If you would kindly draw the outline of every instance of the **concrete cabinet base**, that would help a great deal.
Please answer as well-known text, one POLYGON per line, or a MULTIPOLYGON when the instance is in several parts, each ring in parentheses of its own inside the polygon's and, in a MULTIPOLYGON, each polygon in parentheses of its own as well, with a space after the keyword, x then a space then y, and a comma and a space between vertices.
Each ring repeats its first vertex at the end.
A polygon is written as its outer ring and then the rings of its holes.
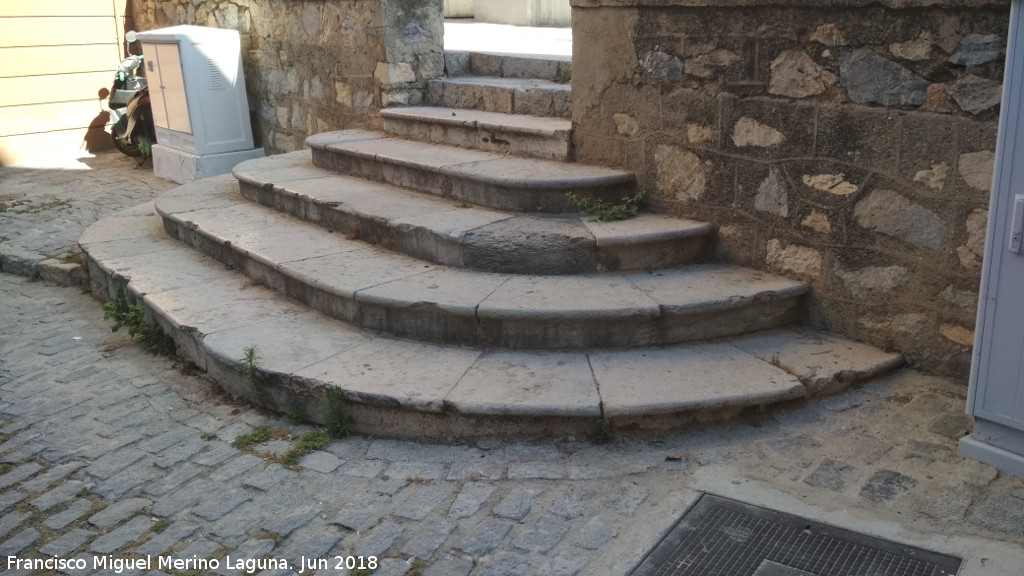
POLYGON ((154 173, 159 177, 179 183, 190 182, 199 179, 231 172, 235 165, 243 161, 264 156, 263 148, 215 154, 198 155, 161 145, 156 143, 152 148, 152 154, 154 173))
POLYGON ((1024 447, 1024 432, 1011 428, 982 420, 978 420, 971 435, 961 439, 959 445, 959 454, 963 457, 979 461, 990 465, 1007 474, 1024 478, 1024 454, 1019 453, 1024 447))

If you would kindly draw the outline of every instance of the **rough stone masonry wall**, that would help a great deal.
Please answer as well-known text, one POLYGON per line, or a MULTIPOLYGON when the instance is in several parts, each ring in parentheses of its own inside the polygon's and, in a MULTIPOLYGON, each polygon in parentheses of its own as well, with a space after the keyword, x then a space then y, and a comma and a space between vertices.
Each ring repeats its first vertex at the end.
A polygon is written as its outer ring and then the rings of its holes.
POLYGON ((132 0, 138 31, 185 24, 234 29, 241 34, 243 62, 255 133, 269 154, 300 149, 307 135, 347 128, 371 128, 379 126, 379 110, 390 105, 419 103, 428 80, 443 73, 443 24, 440 0, 132 0))
POLYGON ((834 330, 899 351, 924 370, 963 376, 969 370, 1008 25, 1009 0, 930 0, 573 0, 574 56, 573 90, 576 151, 579 161, 620 165, 635 171, 659 210, 706 220, 719 225, 721 258, 806 280, 813 285, 812 319, 834 330))

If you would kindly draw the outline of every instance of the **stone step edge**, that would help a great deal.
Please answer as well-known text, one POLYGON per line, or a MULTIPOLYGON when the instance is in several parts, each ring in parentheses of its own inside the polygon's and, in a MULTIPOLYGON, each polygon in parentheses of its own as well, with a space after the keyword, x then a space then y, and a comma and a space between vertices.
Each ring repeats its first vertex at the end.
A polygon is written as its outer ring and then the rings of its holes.
MULTIPOLYGON (((668 288, 682 276, 718 282, 730 273, 743 273, 739 268, 711 265, 686 269, 669 279, 665 271, 634 279, 644 273, 532 277, 466 271, 437 266, 419 266, 419 261, 335 235, 315 225, 280 215, 271 209, 256 204, 229 206, 235 217, 240 209, 250 212, 253 230, 241 234, 239 226, 232 226, 232 237, 202 224, 202 219, 217 221, 217 196, 236 194, 229 178, 195 185, 214 207, 179 213, 163 209, 160 197, 154 202, 169 235, 283 293, 330 316, 368 329, 423 341, 523 349, 627 348, 664 345, 740 334, 796 322, 801 314, 801 299, 808 285, 768 275, 772 283, 746 284, 734 294, 705 290, 703 296, 694 297, 691 291, 655 297, 651 291, 668 288), (304 238, 304 243, 289 248, 289 259, 282 263, 251 244, 252 237, 266 243, 271 231, 261 214, 275 215, 288 224, 284 238, 304 238), (555 303, 534 307, 520 304, 526 297, 555 303), (375 272, 363 275, 364 267, 375 272)), ((270 248, 281 253, 279 244, 270 248)))
POLYGON ((381 113, 385 132, 392 136, 425 142, 482 150, 521 157, 565 161, 571 160, 571 143, 572 123, 564 119, 442 107, 419 106, 383 109, 381 113))
POLYGON ((383 119, 411 119, 434 124, 467 128, 478 128, 539 136, 566 138, 572 131, 572 122, 566 119, 551 117, 543 117, 437 106, 408 107, 388 108, 380 111, 383 119))
MULTIPOLYGON (((726 346, 758 363, 755 371, 774 375, 781 384, 759 392, 664 403, 645 412, 635 405, 619 405, 609 397, 618 384, 612 379, 592 382, 597 402, 580 406, 576 394, 560 408, 553 404, 546 412, 521 406, 463 402, 453 397, 467 370, 438 398, 409 393, 412 387, 425 383, 424 374, 436 373, 432 366, 413 367, 404 372, 406 390, 394 390, 389 394, 339 385, 335 379, 309 376, 311 366, 330 361, 337 353, 305 346, 305 367, 290 367, 276 358, 259 367, 260 390, 242 375, 238 364, 243 351, 230 346, 232 336, 243 333, 245 341, 264 351, 288 351, 297 342, 306 342, 309 323, 332 323, 312 310, 293 312, 294 307, 261 287, 252 287, 218 264, 192 256, 187 248, 162 235, 151 202, 106 218, 88 227, 80 243, 87 256, 91 291, 98 300, 111 300, 120 288, 142 303, 148 318, 157 322, 176 342, 178 352, 216 380, 228 393, 282 412, 284 407, 301 410, 310 420, 326 425, 332 416, 325 411, 325 400, 335 389, 341 395, 354 432, 393 437, 447 439, 487 436, 586 436, 600 429, 672 429, 692 422, 730 418, 749 408, 761 408, 777 402, 834 393, 859 381, 881 375, 901 365, 901 357, 814 331, 781 330, 755 335, 726 346), (173 297, 197 288, 197 296, 214 286, 229 293, 243 288, 257 293, 250 301, 261 309, 249 312, 254 320, 223 330, 203 330, 189 324, 188 303, 173 297), (164 276, 160 285, 161 259, 173 254, 182 274, 164 276), (269 331, 263 324, 294 320, 292 333, 273 325, 269 331), (855 351, 845 357, 837 348, 855 351), (150 290, 140 290, 140 279, 150 290), (157 280, 143 278, 156 273, 157 280)), ((679 374, 694 372, 683 363, 685 351, 708 346, 704 344, 650 350, 677 363, 669 368, 679 374)), ((619 398, 634 397, 632 385, 650 381, 627 369, 619 398)), ((430 346, 435 351, 465 353, 465 348, 430 346)), ((474 366, 488 351, 475 350, 474 366)), ((375 337, 400 347, 409 343, 375 337)), ((354 330, 359 337, 374 338, 372 334, 354 330)), ((593 364, 592 353, 585 353, 588 364, 593 364)), ((336 326, 333 330, 348 331, 346 326, 336 326)), ((478 381, 487 382, 486 373, 478 381)))
POLYGON ((557 275, 630 270, 652 270, 700 261, 707 258, 713 227, 706 223, 647 214, 623 222, 603 223, 575 215, 556 218, 458 207, 445 200, 411 193, 387 184, 366 182, 314 168, 309 149, 277 156, 246 161, 235 167, 233 174, 239 182, 242 195, 251 200, 342 234, 435 263, 453 267, 500 273, 557 275), (508 231, 505 235, 481 237, 470 233, 484 231, 485 227, 513 218, 529 219, 530 238, 508 231), (589 233, 589 240, 579 236, 564 237, 561 247, 556 244, 564 222, 580 223, 589 233), (393 196, 400 197, 413 207, 397 215, 392 204, 379 201, 393 196), (487 254, 489 248, 502 248, 503 259, 497 259, 487 254), (364 186, 372 186, 375 192, 369 200, 362 192, 364 186), (348 200, 341 190, 361 190, 348 200), (521 242, 521 247, 515 251, 504 250, 521 242), (337 183, 320 187, 320 180, 337 183), (678 222, 678 226, 665 226, 665 221, 678 222), (434 213, 452 218, 429 218, 434 213), (646 232, 644 227, 657 228, 656 232, 646 232), (543 246, 537 238, 545 238, 543 246))
POLYGON ((496 209, 526 212, 565 213, 575 210, 567 192, 617 203, 635 194, 636 183, 633 174, 620 170, 540 159, 512 157, 497 153, 388 137, 384 133, 361 130, 347 130, 313 135, 306 139, 315 166, 348 175, 403 187, 433 195, 496 209))
POLYGON ((427 104, 468 109, 478 109, 496 112, 555 117, 570 119, 572 114, 572 93, 570 85, 541 79, 510 78, 487 76, 457 76, 431 79, 428 83, 424 100, 427 104))
POLYGON ((567 78, 571 73, 571 56, 555 55, 520 55, 498 52, 455 50, 445 50, 444 55, 446 76, 465 76, 474 75, 519 78, 534 78, 554 80, 560 77, 567 78))

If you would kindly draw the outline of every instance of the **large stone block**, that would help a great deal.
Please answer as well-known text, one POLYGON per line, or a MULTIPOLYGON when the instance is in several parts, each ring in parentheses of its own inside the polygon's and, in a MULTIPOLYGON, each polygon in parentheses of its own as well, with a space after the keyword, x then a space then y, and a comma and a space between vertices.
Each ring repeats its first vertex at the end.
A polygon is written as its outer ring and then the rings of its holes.
POLYGON ((843 51, 840 56, 840 76, 842 85, 846 88, 851 101, 861 104, 880 104, 886 106, 919 106, 925 103, 927 96, 928 81, 903 66, 885 58, 868 48, 859 48, 851 51, 843 51))
POLYGON ((923 248, 939 250, 944 246, 946 239, 946 226, 936 213, 913 202, 891 190, 876 189, 857 203, 854 213, 857 223, 864 228, 877 231, 923 248))
POLYGON ((771 77, 768 90, 770 94, 794 98, 804 98, 821 94, 838 81, 838 77, 813 60, 803 49, 796 48, 783 51, 770 64, 771 77))
POLYGON ((684 204, 701 200, 707 190, 708 176, 705 171, 705 167, 701 158, 691 151, 672 146, 662 145, 657 148, 654 158, 657 175, 658 195, 663 196, 684 204))
POLYGON ((818 250, 805 246, 794 245, 784 246, 779 239, 771 239, 767 245, 767 253, 765 261, 769 268, 783 274, 806 280, 812 281, 820 279, 823 267, 823 256, 818 250))

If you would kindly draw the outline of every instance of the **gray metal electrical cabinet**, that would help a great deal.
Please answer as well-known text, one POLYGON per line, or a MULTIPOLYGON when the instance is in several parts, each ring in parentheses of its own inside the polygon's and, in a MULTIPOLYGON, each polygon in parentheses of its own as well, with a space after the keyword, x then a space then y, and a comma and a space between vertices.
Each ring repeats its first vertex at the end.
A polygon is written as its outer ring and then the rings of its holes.
POLYGON ((968 413, 976 418, 972 434, 960 440, 960 455, 990 464, 1007 473, 1024 477, 1024 289, 1024 147, 1024 12, 1020 0, 1014 0, 1011 10, 1010 36, 1007 49, 998 139, 990 205, 970 387, 968 395, 968 413))
POLYGON ((150 93, 157 143, 153 148, 154 171, 159 176, 179 182, 230 172, 238 162, 263 155, 263 150, 254 148, 241 56, 238 31, 196 26, 176 26, 139 33, 138 38, 142 45, 150 93))

